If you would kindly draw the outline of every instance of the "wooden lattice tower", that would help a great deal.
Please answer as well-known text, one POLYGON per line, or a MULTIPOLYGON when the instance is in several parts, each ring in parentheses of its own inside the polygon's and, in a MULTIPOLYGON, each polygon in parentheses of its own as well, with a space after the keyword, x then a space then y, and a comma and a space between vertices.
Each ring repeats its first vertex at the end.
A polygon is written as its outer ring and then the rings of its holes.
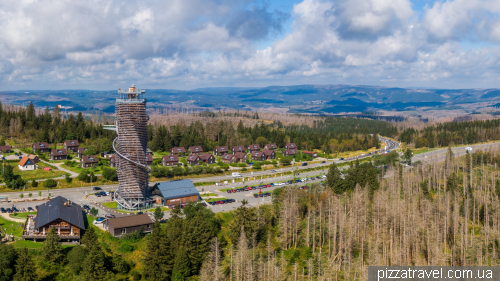
POLYGON ((118 136, 113 142, 113 146, 117 154, 117 169, 119 185, 115 198, 119 204, 123 207, 132 209, 140 206, 147 200, 148 180, 148 174, 150 170, 146 161, 146 153, 148 141, 147 128, 148 117, 146 113, 146 99, 143 98, 144 90, 136 90, 135 85, 133 85, 126 91, 119 90, 120 98, 116 102, 116 128, 118 136))

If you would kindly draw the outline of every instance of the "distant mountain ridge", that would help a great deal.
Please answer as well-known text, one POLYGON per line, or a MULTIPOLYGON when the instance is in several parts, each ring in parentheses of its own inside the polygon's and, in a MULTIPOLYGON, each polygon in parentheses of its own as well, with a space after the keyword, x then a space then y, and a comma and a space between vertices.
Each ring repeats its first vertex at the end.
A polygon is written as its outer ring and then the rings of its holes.
MULTIPOLYGON (((165 109, 186 108, 197 110, 215 110, 226 109, 257 110, 263 108, 271 108, 284 109, 288 112, 330 114, 359 112, 383 110, 407 110, 413 108, 433 108, 437 109, 456 108, 464 108, 461 106, 487 102, 492 104, 500 103, 500 89, 439 89, 401 88, 374 86, 332 85, 295 85, 293 86, 244 87, 222 87, 194 89, 189 91, 169 89, 145 89, 149 108, 161 110, 165 109)), ((21 105, 31 101, 38 107, 61 105, 70 111, 81 111, 98 110, 108 113, 113 113, 115 100, 117 96, 117 91, 67 90, 34 90, 29 91, 8 91, 0 92, 0 100, 5 103, 21 105)))

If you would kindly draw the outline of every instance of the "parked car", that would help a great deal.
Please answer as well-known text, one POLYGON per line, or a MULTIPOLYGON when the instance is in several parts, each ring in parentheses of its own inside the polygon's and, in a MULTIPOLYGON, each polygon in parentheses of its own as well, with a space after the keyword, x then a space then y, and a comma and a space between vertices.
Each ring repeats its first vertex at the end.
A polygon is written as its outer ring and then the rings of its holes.
POLYGON ((6 210, 2 207, 1 209, 0 207, 0 212, 2 213, 6 213, 6 210))
POLYGON ((28 211, 31 211, 29 212, 34 211, 32 207, 28 207, 28 211))
POLYGON ((239 173, 237 172, 233 172, 235 173, 232 173, 232 177, 241 177, 243 176, 239 173))
POLYGON ((102 190, 100 187, 95 186, 94 185, 93 190, 102 190))
POLYGON ((253 188, 252 187, 248 187, 248 190, 252 190, 253 188))
POLYGON ((308 164, 309 163, 305 162, 300 165, 302 166, 307 166, 308 164))
POLYGON ((321 161, 322 164, 327 162, 325 161, 321 161))
POLYGON ((258 198, 260 196, 256 193, 252 195, 255 197, 253 198, 258 198))
POLYGON ((271 173, 275 173, 277 171, 275 170, 271 170, 271 173))
POLYGON ((343 158, 338 159, 341 160, 341 161, 345 159, 343 158))
POLYGON ((229 190, 228 188, 227 193, 232 193, 233 192, 230 188, 229 190))
POLYGON ((105 217, 108 218, 115 218, 115 215, 111 214, 105 214, 105 217))
POLYGON ((96 193, 95 196, 97 197, 101 197, 101 194, 100 193, 96 193))

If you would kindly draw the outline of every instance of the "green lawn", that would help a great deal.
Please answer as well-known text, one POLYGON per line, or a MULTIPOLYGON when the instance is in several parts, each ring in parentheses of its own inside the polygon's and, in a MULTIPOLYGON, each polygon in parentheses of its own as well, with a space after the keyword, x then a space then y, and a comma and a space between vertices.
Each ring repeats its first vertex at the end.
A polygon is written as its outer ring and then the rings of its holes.
POLYGON ((21 237, 24 229, 24 224, 22 223, 15 222, 8 220, 7 220, 2 217, 0 217, 0 225, 8 235, 12 234, 17 237, 21 237))
POLYGON ((69 166, 65 164, 62 164, 61 167, 69 170, 76 173, 80 173, 84 170, 89 172, 93 170, 94 174, 99 174, 102 172, 103 168, 103 166, 100 166, 92 168, 85 169, 80 167, 79 165, 77 166, 69 166))
POLYGON ((26 219, 27 217, 27 215, 33 215, 38 213, 36 212, 27 212, 23 213, 17 213, 17 216, 11 215, 13 214, 9 215, 11 218, 20 219, 26 219))
POLYGON ((33 170, 29 171, 22 171, 20 170, 18 165, 12 165, 14 168, 14 174, 16 175, 20 175, 22 179, 26 181, 30 181, 34 179, 38 180, 63 176, 65 172, 57 170, 57 169, 42 162, 38 162, 37 165, 38 165, 38 169, 33 170), (48 171, 43 170, 44 167, 48 167, 52 170, 48 171))
POLYGON ((116 208, 118 207, 118 203, 116 202, 104 202, 106 203, 102 203, 102 205, 108 208, 116 208))
POLYGON ((217 201, 225 200, 228 198, 223 197, 221 198, 215 198, 207 199, 206 202, 210 202, 217 201))
POLYGON ((12 245, 16 248, 23 248, 25 247, 29 249, 38 249, 42 247, 44 243, 40 242, 36 242, 29 240, 16 240, 12 245))
POLYGON ((217 196, 219 196, 217 194, 213 193, 207 193, 205 194, 201 194, 202 197, 217 196))

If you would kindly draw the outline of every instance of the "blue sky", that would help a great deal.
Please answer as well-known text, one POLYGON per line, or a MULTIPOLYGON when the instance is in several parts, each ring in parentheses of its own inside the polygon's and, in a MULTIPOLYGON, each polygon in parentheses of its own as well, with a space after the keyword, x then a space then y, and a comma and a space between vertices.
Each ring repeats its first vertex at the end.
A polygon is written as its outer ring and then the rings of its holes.
POLYGON ((292 85, 299 84, 355 84, 406 87, 470 88, 500 88, 500 0, 447 0, 439 1, 417 0, 310 0, 296 1, 274 0, 144 0, 112 1, 90 0, 61 1, 37 0, 3 0, 0 4, 0 90, 27 89, 113 89, 126 86, 132 81, 144 88, 164 88, 191 89, 203 87, 292 85))

